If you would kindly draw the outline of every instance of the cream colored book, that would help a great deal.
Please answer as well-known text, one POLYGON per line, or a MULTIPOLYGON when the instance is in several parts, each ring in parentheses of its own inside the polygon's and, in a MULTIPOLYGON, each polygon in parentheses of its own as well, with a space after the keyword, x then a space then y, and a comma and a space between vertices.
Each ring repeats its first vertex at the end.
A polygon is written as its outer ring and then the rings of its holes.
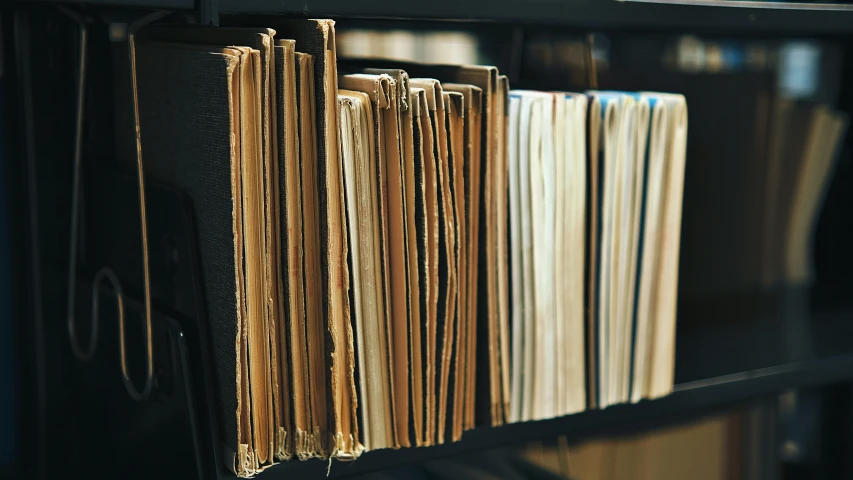
POLYGON ((553 95, 539 92, 530 92, 529 95, 536 95, 541 97, 539 113, 534 109, 531 130, 532 143, 539 137, 539 148, 531 152, 530 163, 530 180, 534 269, 534 280, 536 348, 536 369, 534 382, 536 394, 534 419, 550 418, 554 416, 556 400, 556 372, 555 368, 556 350, 556 320, 554 314, 554 221, 555 194, 554 169, 554 106, 553 95))
MULTIPOLYGON (((421 311, 421 295, 419 255, 417 244, 415 209, 415 160, 412 107, 410 100, 409 76, 406 71, 399 69, 376 69, 368 68, 363 71, 368 74, 387 74, 396 80, 396 106, 401 174, 401 208, 404 221, 402 232, 405 247, 403 253, 407 278, 404 284, 408 298, 407 305, 409 368, 409 379, 411 392, 410 413, 412 430, 410 434, 416 445, 420 444, 423 436, 423 371, 421 345, 422 326, 421 311)), ((403 445, 408 446, 410 439, 407 437, 403 445)))
POLYGON ((405 245, 402 233, 404 221, 402 214, 402 181, 396 107, 396 81, 388 75, 355 74, 341 77, 339 81, 342 88, 359 91, 370 95, 373 111, 375 146, 379 183, 380 218, 382 222, 380 233, 381 259, 384 264, 383 272, 386 303, 385 308, 385 330, 383 334, 388 346, 387 374, 390 382, 390 393, 391 416, 386 420, 393 424, 392 443, 388 447, 399 447, 401 441, 408 442, 408 340, 406 308, 407 298, 405 287, 407 279, 403 255, 405 245))
POLYGON ((540 165, 541 139, 541 119, 546 97, 541 95, 521 95, 519 169, 520 213, 523 291, 523 313, 524 333, 522 366, 523 370, 521 385, 521 421, 534 420, 538 412, 536 408, 539 391, 544 383, 539 378, 539 336, 537 318, 535 281, 536 267, 534 236, 534 205, 531 184, 536 172, 532 165, 540 165))
POLYGON ((615 327, 617 322, 614 306, 616 271, 615 267, 617 211, 617 167, 624 156, 624 148, 620 148, 623 120, 622 116, 624 95, 600 92, 592 92, 596 105, 596 112, 601 118, 590 135, 596 137, 597 150, 590 153, 597 166, 596 176, 599 185, 597 195, 595 244, 597 249, 593 260, 595 269, 594 302, 593 340, 595 344, 595 403, 598 408, 604 408, 611 403, 614 373, 611 358, 613 354, 613 340, 616 336, 615 327))
POLYGON ((687 106, 684 96, 676 94, 658 94, 666 102, 669 113, 669 132, 665 162, 667 171, 664 189, 663 235, 661 239, 659 285, 651 315, 656 320, 654 328, 651 349, 651 375, 648 393, 650 398, 656 398, 669 394, 673 388, 678 269, 682 204, 686 155, 687 129, 687 106))
POLYGON ((552 92, 554 141, 553 182, 554 187, 553 202, 553 229, 551 241, 553 245, 553 266, 552 271, 554 298, 553 308, 554 328, 554 365, 555 405, 552 417, 560 415, 567 409, 568 397, 568 380, 566 358, 560 354, 564 349, 567 342, 566 323, 568 298, 565 294, 567 281, 566 259, 570 246, 564 236, 569 219, 567 213, 567 196, 569 192, 566 186, 567 150, 571 148, 570 141, 573 137, 567 126, 568 99, 564 93, 552 92))
POLYGON ((409 381, 409 390, 417 390, 417 394, 412 393, 411 398, 400 404, 398 408, 407 408, 410 412, 401 420, 406 420, 406 424, 399 440, 401 446, 410 446, 412 438, 417 443, 422 436, 423 424, 417 420, 423 417, 422 391, 423 387, 423 368, 420 362, 421 355, 420 348, 421 322, 418 254, 416 241, 414 205, 415 198, 413 126, 409 98, 409 75, 402 69, 379 69, 367 68, 364 73, 374 75, 386 74, 396 81, 393 101, 397 131, 395 135, 398 153, 395 158, 399 166, 389 165, 389 173, 399 169, 400 184, 393 182, 389 186, 389 199, 399 198, 391 211, 391 225, 397 233, 391 233, 402 237, 402 248, 397 256, 399 262, 391 267, 398 269, 402 267, 407 278, 397 281, 392 275, 392 279, 395 283, 392 289, 404 288, 406 293, 404 305, 396 299, 392 306, 396 315, 405 306, 406 329, 408 337, 406 350, 409 354, 407 369, 400 368, 395 372, 400 381, 409 381), (402 220, 401 224, 395 219, 398 215, 402 220), (408 431, 410 424, 413 429, 408 431))
POLYGON ((643 223, 640 234, 642 239, 641 247, 638 251, 637 302, 634 339, 631 401, 635 402, 648 397, 650 380, 651 333, 654 319, 651 315, 660 277, 660 250, 663 231, 663 218, 664 188, 666 176, 666 154, 669 141, 669 112, 667 103, 654 94, 643 94, 649 99, 651 110, 650 130, 645 180, 645 203, 643 215, 643 223))
POLYGON ((649 104, 646 98, 635 96, 634 116, 632 129, 627 135, 633 135, 632 151, 629 152, 628 167, 623 170, 622 195, 620 208, 622 233, 619 237, 620 241, 619 284, 617 290, 617 313, 620 323, 618 327, 619 336, 615 345, 617 370, 614 398, 614 403, 624 403, 629 401, 631 376, 633 331, 634 327, 634 305, 636 278, 637 251, 639 247, 640 211, 642 204, 642 186, 645 176, 645 162, 649 128, 649 104))
POLYGON ((377 173, 373 116, 370 97, 362 92, 340 90, 338 96, 341 115, 341 151, 345 182, 349 240, 351 256, 354 305, 352 310, 356 332, 356 355, 359 371, 359 412, 362 428, 360 438, 367 449, 385 448, 391 444, 392 430, 388 419, 391 415, 390 392, 390 376, 387 372, 387 346, 384 317, 384 302, 379 241, 379 216, 377 173))
POLYGON ((564 300, 563 315, 556 320, 564 324, 564 342, 558 346, 558 354, 563 364, 558 374, 565 377, 565 381, 561 414, 569 414, 583 411, 586 407, 585 334, 584 296, 585 288, 584 273, 587 202, 586 183, 586 152, 587 96, 578 94, 565 94, 566 100, 564 130, 562 136, 565 143, 563 178, 564 195, 563 200, 563 229, 556 232, 557 248, 563 248, 562 269, 555 273, 562 278, 563 293, 557 292, 557 298, 564 300))
POLYGON ((610 236, 604 245, 609 251, 610 257, 607 306, 608 310, 608 375, 606 387, 605 406, 619 403, 619 386, 621 382, 624 353, 622 349, 628 328, 622 307, 625 288, 624 283, 627 273, 630 215, 631 186, 633 177, 633 169, 636 159, 636 143, 637 133, 636 104, 634 99, 624 94, 616 94, 620 103, 621 113, 617 141, 617 155, 611 171, 605 170, 605 183, 610 179, 610 204, 605 203, 604 213, 610 226, 610 236))

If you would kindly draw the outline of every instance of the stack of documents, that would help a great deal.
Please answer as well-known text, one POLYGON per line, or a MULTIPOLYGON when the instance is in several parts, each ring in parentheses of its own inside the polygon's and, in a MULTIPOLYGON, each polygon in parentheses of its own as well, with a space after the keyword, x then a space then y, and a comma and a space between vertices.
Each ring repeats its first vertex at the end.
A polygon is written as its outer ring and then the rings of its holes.
POLYGON ((137 36, 136 61, 144 174, 185 191, 192 203, 219 421, 228 466, 239 476, 251 476, 282 460, 317 458, 354 459, 365 450, 430 445, 459 440, 466 429, 557 416, 666 394, 672 387, 679 240, 688 112, 683 96, 652 93, 590 92, 580 94, 510 91, 508 79, 494 67, 430 65, 349 60, 338 65, 333 21, 269 19, 267 28, 166 25, 147 27, 137 36))

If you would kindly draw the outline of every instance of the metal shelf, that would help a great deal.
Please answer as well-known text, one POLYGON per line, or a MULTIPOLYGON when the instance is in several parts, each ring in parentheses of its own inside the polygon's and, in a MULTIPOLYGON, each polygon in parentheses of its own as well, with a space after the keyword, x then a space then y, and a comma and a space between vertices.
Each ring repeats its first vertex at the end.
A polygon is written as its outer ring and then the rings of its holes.
MULTIPOLYGON (((220 15, 265 14, 284 14, 316 17, 496 22, 512 24, 546 24, 579 28, 688 31, 702 31, 720 33, 830 34, 853 33, 853 5, 847 4, 709 0, 510 0, 434 0, 427 2, 389 2, 385 0, 307 0, 301 3, 285 0, 219 0, 214 2, 220 15)), ((120 7, 190 10, 197 3, 192 0, 58 0, 67 3, 120 7)), ((45 0, 22 0, 26 2, 41 2, 45 0)))
MULTIPOLYGON (((352 463, 332 462, 330 478, 350 477, 424 462, 532 441, 549 441, 566 434, 570 443, 598 437, 634 434, 710 415, 748 400, 769 396, 791 388, 828 385, 853 379, 853 354, 845 354, 822 359, 816 359, 755 370, 677 385, 673 393, 665 398, 628 405, 621 405, 548 420, 511 424, 495 428, 480 428, 466 432, 460 442, 430 447, 368 452, 352 463)), ((294 462, 275 466, 264 473, 265 478, 322 478, 329 466, 328 461, 313 460, 305 462, 294 462)))
POLYGON ((853 32, 853 5, 813 4, 788 4, 756 2, 732 2, 716 1, 711 3, 694 1, 670 2, 620 2, 613 0, 435 0, 428 2, 388 2, 384 0, 312 0, 298 5, 286 0, 219 0, 220 14, 265 13, 286 13, 316 16, 417 19, 422 20, 478 21, 562 25, 581 28, 621 29, 662 29, 686 31, 804 33, 821 34, 853 32))

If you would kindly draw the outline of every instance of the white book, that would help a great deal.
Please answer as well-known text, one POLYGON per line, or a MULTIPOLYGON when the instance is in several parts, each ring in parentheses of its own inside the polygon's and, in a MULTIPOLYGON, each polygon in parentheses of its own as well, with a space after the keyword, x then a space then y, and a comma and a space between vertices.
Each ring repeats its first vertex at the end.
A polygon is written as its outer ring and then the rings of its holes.
POLYGON ((569 219, 567 214, 569 190, 567 179, 568 159, 567 154, 572 148, 573 135, 567 124, 571 120, 567 114, 571 101, 562 93, 553 93, 554 157, 554 192, 553 270, 552 274, 554 289, 555 353, 555 386, 556 402, 554 416, 566 414, 568 407, 569 395, 568 386, 570 379, 568 359, 562 353, 567 349, 569 340, 567 336, 568 294, 567 261, 570 248, 565 235, 569 219))
POLYGON ((587 122, 587 96, 579 94, 566 94, 565 148, 564 189, 564 206, 565 218, 558 246, 563 248, 563 257, 565 269, 562 273, 565 300, 564 317, 566 341, 560 353, 566 369, 566 384, 567 394, 564 415, 583 411, 586 407, 585 325, 585 307, 584 303, 585 279, 586 208, 587 156, 586 142, 587 122))
POLYGON ((675 331, 679 253, 684 176, 686 159, 687 126, 688 122, 686 101, 682 94, 658 94, 667 104, 669 112, 669 136, 666 155, 666 176, 664 192, 663 236, 661 240, 659 287, 651 314, 656 323, 653 330, 651 368, 651 380, 649 390, 649 398, 656 398, 667 395, 672 391, 674 372, 675 331))
POLYGON ((649 100, 651 109, 650 129, 644 191, 644 205, 641 213, 642 221, 640 232, 641 242, 638 251, 637 275, 638 279, 633 357, 631 401, 636 402, 649 396, 650 375, 651 335, 653 319, 651 315, 654 300, 657 294, 660 271, 659 263, 663 222, 663 195, 666 176, 666 157, 669 133, 669 116, 667 103, 654 94, 642 94, 649 100))
POLYGON ((338 101, 340 116, 340 149, 346 194, 348 232, 353 275, 351 279, 355 302, 353 308, 357 333, 356 356, 360 373, 358 389, 362 400, 359 404, 362 443, 369 450, 391 446, 392 439, 388 436, 388 419, 390 415, 390 390, 387 359, 388 344, 384 341, 384 309, 379 244, 378 204, 379 192, 376 182, 377 165, 374 155, 374 140, 373 118, 369 96, 363 93, 339 90, 338 101))
POLYGON ((511 287, 513 331, 512 406, 510 418, 514 421, 549 418, 583 410, 586 404, 585 368, 584 265, 586 186, 586 123, 587 101, 584 95, 513 90, 510 94, 509 113, 508 163, 511 267, 513 272, 511 287))
POLYGON ((536 389, 534 383, 537 374, 535 353, 537 349, 535 320, 533 236, 532 223, 533 216, 530 181, 531 177, 531 156, 539 151, 539 129, 534 127, 536 122, 532 120, 535 110, 537 119, 541 114, 541 98, 522 94, 521 102, 519 168, 519 180, 522 258, 523 298, 524 348, 523 369, 521 419, 525 421, 534 419, 534 409, 536 389))
MULTIPOLYGON (((532 132, 539 128, 540 148, 531 152, 531 206, 533 210, 533 219, 535 282, 534 288, 536 311, 537 359, 537 414, 536 419, 552 418, 555 414, 556 397, 555 393, 556 371, 556 320, 554 314, 554 224, 555 220, 554 143, 554 108, 553 95, 542 93, 538 119, 534 108, 532 132)), ((534 143, 537 135, 531 133, 534 143)))
POLYGON ((632 371, 632 349, 634 325, 634 302, 637 280, 636 274, 637 254, 639 243, 640 216, 643 198, 642 186, 644 179, 649 127, 649 104, 646 98, 637 95, 635 99, 634 125, 627 135, 633 135, 632 155, 629 168, 624 171, 625 179, 622 202, 622 225, 620 263, 620 281, 618 303, 619 318, 621 323, 619 343, 617 346, 619 371, 615 401, 619 403, 629 402, 630 396, 630 386, 632 371))
POLYGON ((619 128, 617 161, 614 174, 614 200, 612 213, 613 237, 612 250, 613 260, 610 281, 610 343, 609 347, 611 352, 607 403, 611 405, 620 402, 620 387, 625 372, 623 372, 625 354, 623 350, 624 342, 629 326, 626 320, 624 304, 627 289, 626 285, 630 245, 631 205, 634 168, 636 160, 637 105, 633 98, 623 93, 620 98, 622 106, 622 120, 619 128))
POLYGON ((615 238, 617 195, 617 182, 616 171, 620 157, 619 152, 619 136, 622 124, 622 104, 625 96, 620 94, 593 92, 601 103, 603 120, 599 131, 602 160, 598 175, 603 178, 600 211, 600 228, 601 232, 599 245, 598 264, 597 320, 596 325, 597 332, 598 380, 598 407, 603 408, 611 404, 612 378, 613 374, 611 358, 616 319, 613 305, 615 274, 615 238))

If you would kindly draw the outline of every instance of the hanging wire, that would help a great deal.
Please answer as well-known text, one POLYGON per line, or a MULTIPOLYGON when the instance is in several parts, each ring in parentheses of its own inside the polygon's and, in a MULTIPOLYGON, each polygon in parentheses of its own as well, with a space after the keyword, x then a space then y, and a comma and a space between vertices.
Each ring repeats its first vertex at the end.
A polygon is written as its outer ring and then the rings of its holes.
POLYGON ((81 347, 77 334, 75 309, 76 305, 76 284, 77 254, 79 234, 79 218, 80 186, 84 106, 84 96, 86 76, 86 67, 88 28, 84 18, 73 11, 61 6, 56 6, 60 11, 74 20, 78 26, 78 47, 79 51, 76 92, 75 140, 74 147, 74 159, 71 210, 71 220, 69 246, 69 257, 67 299, 67 326, 70 343, 75 356, 82 361, 86 362, 92 359, 96 349, 98 338, 98 315, 92 315, 91 322, 89 340, 86 348, 81 347))
POLYGON ((142 158, 135 53, 135 33, 142 27, 168 15, 170 11, 158 11, 141 18, 130 26, 128 36, 128 52, 130 61, 136 146, 136 156, 142 248, 146 359, 145 385, 141 391, 137 389, 130 377, 127 359, 124 299, 120 281, 114 271, 106 266, 99 269, 93 280, 92 307, 90 337, 86 348, 81 347, 76 328, 75 302, 76 296, 77 255, 79 230, 80 188, 84 110, 84 97, 86 74, 86 56, 88 29, 85 19, 74 11, 58 5, 58 9, 73 19, 79 27, 79 56, 75 129, 74 173, 73 178, 71 231, 69 243, 69 255, 67 327, 72 350, 77 358, 84 362, 92 360, 96 350, 99 328, 99 299, 102 282, 108 281, 116 298, 119 327, 119 345, 122 377, 128 394, 135 400, 140 401, 149 398, 153 385, 153 351, 149 257, 143 162, 142 158))

